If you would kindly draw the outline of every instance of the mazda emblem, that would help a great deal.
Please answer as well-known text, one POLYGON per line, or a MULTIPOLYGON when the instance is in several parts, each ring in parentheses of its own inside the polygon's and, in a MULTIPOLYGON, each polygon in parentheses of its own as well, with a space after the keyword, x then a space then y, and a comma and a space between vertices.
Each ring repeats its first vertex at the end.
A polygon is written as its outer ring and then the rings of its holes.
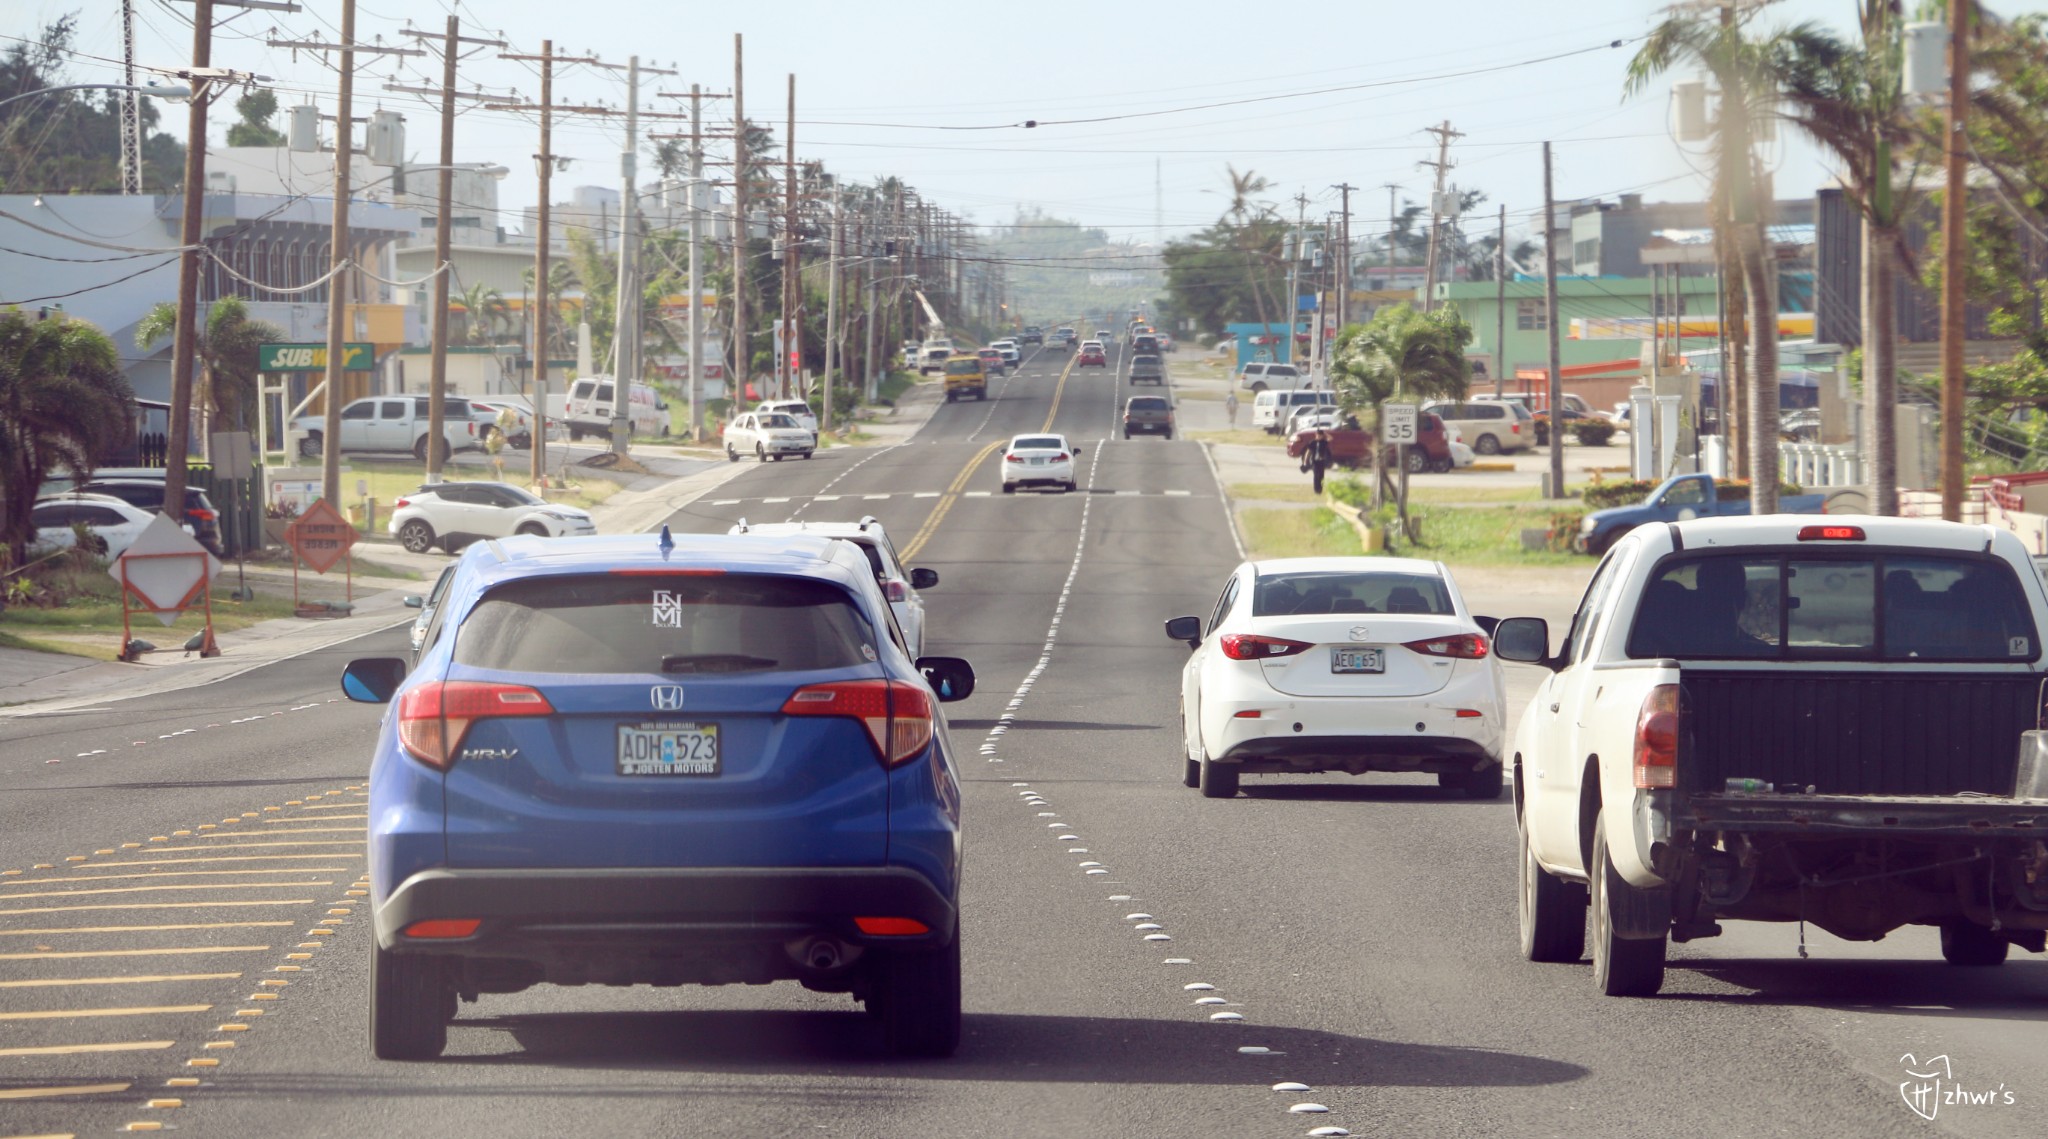
POLYGON ((1354 626, 1349 629, 1349 636, 1351 640, 1360 642, 1369 640, 1369 631, 1367 627, 1361 626, 1354 626))

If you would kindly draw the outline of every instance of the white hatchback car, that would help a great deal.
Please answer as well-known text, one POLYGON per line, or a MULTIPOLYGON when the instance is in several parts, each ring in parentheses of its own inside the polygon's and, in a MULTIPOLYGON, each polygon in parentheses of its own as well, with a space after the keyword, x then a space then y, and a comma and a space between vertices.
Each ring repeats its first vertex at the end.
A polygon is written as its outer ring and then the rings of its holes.
POLYGON ((778 412, 747 412, 740 415, 727 425, 721 437, 729 461, 738 462, 742 454, 750 452, 763 462, 772 459, 779 461, 787 456, 796 455, 808 460, 816 449, 817 437, 814 431, 806 429, 792 416, 778 412))
POLYGON ((1065 436, 1056 434, 1027 434, 1013 437, 1003 453, 1001 464, 1002 492, 1009 495, 1021 486, 1056 486, 1069 493, 1077 488, 1076 461, 1081 449, 1070 444, 1065 436))
MULTIPOLYGON (((74 524, 81 524, 106 544, 105 557, 111 560, 120 556, 155 519, 157 515, 111 495, 84 493, 62 493, 38 499, 31 510, 31 524, 35 532, 34 545, 52 548, 70 547, 75 541, 74 524)), ((189 523, 183 527, 189 535, 194 530, 189 523)))
POLYGON ((1195 650, 1182 676, 1183 781, 1212 799, 1235 796, 1242 773, 1427 772, 1471 799, 1492 799, 1501 795, 1505 705, 1503 672, 1490 646, 1491 619, 1472 617, 1446 568, 1439 562, 1388 558, 1302 558, 1243 563, 1232 573, 1208 619, 1185 615, 1166 621, 1166 634, 1195 650))
POLYGON ((819 426, 817 416, 809 404, 801 400, 778 400, 762 402, 753 410, 760 414, 785 414, 796 420, 799 425, 811 432, 814 438, 818 434, 819 426))
POLYGON ((838 539, 855 545, 867 558, 914 659, 925 654, 925 606, 919 591, 939 585, 938 571, 924 568, 904 570, 901 559, 879 520, 869 515, 856 522, 798 522, 751 524, 742 519, 727 532, 733 534, 813 534, 838 539))
POLYGON ((579 508, 552 503, 520 487, 500 482, 446 482, 426 485, 395 500, 387 529, 408 552, 423 553, 438 546, 453 554, 471 542, 520 534, 544 537, 583 536, 597 533, 591 514, 579 508))

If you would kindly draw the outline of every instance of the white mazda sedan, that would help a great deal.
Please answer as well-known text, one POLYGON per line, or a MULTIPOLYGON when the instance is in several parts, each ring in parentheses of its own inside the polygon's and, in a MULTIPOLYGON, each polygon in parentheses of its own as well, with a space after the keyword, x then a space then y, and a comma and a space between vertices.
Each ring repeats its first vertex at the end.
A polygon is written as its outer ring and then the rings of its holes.
POLYGON ((1503 672, 1490 647, 1490 619, 1472 617, 1446 568, 1438 562, 1390 558, 1301 558, 1242 563, 1225 584, 1210 617, 1180 616, 1166 621, 1166 634, 1194 650, 1182 676, 1183 783, 1214 799, 1235 796, 1241 773, 1424 772, 1435 774, 1440 785, 1478 800, 1501 795, 1505 706, 1503 672))

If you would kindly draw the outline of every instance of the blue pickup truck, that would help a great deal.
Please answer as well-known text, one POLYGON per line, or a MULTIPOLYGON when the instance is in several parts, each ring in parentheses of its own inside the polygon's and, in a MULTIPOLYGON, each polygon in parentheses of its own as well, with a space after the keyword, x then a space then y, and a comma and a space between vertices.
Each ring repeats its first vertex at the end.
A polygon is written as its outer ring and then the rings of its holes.
MULTIPOLYGON (((1614 542, 1640 524, 1684 521, 1699 517, 1750 514, 1750 499, 1746 496, 1725 499, 1711 476, 1704 474, 1675 475, 1656 488, 1642 503, 1596 511, 1583 518, 1575 547, 1596 557, 1604 553, 1614 542)), ((1778 502, 1778 513, 1807 514, 1825 513, 1825 494, 1780 495, 1778 502)))

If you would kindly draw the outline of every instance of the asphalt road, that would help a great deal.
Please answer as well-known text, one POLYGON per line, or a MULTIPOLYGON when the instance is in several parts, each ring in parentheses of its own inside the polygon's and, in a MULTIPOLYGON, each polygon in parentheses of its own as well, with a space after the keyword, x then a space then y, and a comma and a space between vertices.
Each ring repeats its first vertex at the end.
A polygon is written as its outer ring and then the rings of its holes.
POLYGON ((2048 1084, 2037 1058, 2048 966, 2030 957, 1994 971, 1952 971, 1918 932, 1856 948, 1813 934, 1814 959, 1797 959, 1793 927, 1733 927, 1728 938, 1678 948, 1663 998, 1620 1002, 1595 995, 1587 966, 1533 966, 1516 957, 1512 808, 1444 797, 1425 777, 1247 777, 1241 798, 1211 802, 1178 785, 1177 678, 1186 650, 1161 636, 1161 618, 1206 610, 1238 554, 1212 469, 1195 443, 1116 437, 1117 378, 1039 355, 977 403, 946 405, 910 443, 758 465, 670 520, 677 533, 722 531, 736 520, 880 518, 913 564, 934 568, 927 651, 969 657, 981 676, 977 695, 948 709, 967 787, 966 1040, 952 1061, 903 1063, 882 1057, 873 1027, 850 1000, 791 987, 540 989, 466 1005, 440 1062, 376 1063, 363 1040, 368 926, 353 884, 362 872, 360 787, 378 711, 336 701, 340 661, 399 650, 400 630, 270 667, 220 686, 56 716, 0 720, 0 870, 0 944, 0 1135, 106 1134, 141 1120, 208 1135, 1180 1135, 1287 1136, 1336 1125, 1360 1135, 2020 1135, 2048 1130, 2048 1084), (1081 492, 1000 494, 993 443, 1050 428, 1082 445, 1081 492), (1909 1112, 1899 1093, 1902 1054, 1949 1054, 1956 1083, 2013 1091, 2015 1103, 1943 1108, 1932 1124, 1909 1112))

